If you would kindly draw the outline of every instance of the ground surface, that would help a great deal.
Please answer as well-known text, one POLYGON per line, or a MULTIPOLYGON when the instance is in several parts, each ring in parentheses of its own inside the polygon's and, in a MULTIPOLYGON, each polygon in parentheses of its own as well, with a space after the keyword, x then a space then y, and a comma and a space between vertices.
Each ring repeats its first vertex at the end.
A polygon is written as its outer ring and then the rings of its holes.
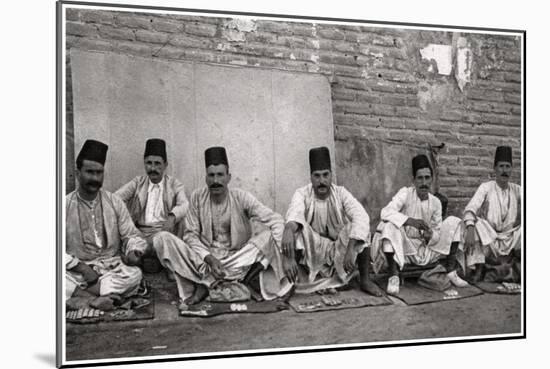
POLYGON ((335 344, 375 342, 429 338, 460 337, 499 334, 521 333, 521 295, 504 295, 486 294, 464 299, 409 306, 394 298, 394 305, 310 313, 296 313, 291 310, 266 314, 229 314, 207 318, 179 317, 175 305, 170 304, 176 299, 175 285, 161 289, 157 287, 167 284, 158 274, 151 280, 157 289, 155 312, 155 319, 130 322, 101 323, 90 325, 67 325, 67 361, 193 353, 205 353, 240 350, 313 346, 335 344))

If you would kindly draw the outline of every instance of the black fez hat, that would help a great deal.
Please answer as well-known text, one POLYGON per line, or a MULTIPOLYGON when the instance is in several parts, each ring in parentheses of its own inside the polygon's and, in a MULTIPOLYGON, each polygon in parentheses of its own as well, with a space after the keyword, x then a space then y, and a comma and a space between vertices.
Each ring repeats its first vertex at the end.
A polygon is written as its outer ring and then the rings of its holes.
POLYGON ((498 146, 496 149, 494 161, 494 165, 496 166, 499 161, 507 162, 511 164, 512 164, 512 150, 510 146, 498 146))
POLYGON ((211 147, 205 150, 205 164, 206 168, 212 165, 218 165, 223 164, 228 166, 228 161, 225 148, 217 146, 215 147, 211 147))
POLYGON ((318 147, 316 148, 312 148, 309 152, 309 157, 310 171, 311 173, 318 170, 331 170, 331 163, 329 149, 326 147, 318 147))
POLYGON ((432 169, 429 160, 426 155, 421 154, 416 156, 412 159, 412 162, 413 176, 416 176, 416 174, 419 169, 428 168, 429 168, 431 173, 432 169))
POLYGON ((154 138, 146 141, 145 151, 144 153, 144 157, 151 156, 149 155, 159 156, 163 158, 165 162, 167 161, 166 148, 166 144, 164 140, 156 138, 154 138))
POLYGON ((103 165, 105 164, 108 147, 107 145, 101 142, 94 140, 90 139, 85 141, 77 157, 77 162, 84 160, 88 160, 97 162, 103 165))

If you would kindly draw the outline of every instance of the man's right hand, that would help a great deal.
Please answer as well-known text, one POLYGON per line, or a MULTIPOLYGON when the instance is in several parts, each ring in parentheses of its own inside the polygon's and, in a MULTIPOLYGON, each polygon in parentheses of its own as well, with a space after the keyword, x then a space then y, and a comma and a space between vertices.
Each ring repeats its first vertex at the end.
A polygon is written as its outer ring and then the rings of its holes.
POLYGON ((430 228, 428 224, 423 220, 422 219, 408 218, 406 222, 403 224, 406 226, 410 226, 415 228, 419 230, 428 231, 430 228))
POLYGON ((77 272, 77 273, 81 274, 88 285, 92 285, 98 281, 99 275, 93 268, 86 264, 82 262, 79 262, 71 271, 77 272))
POLYGON ((472 253, 474 248, 475 242, 475 230, 473 225, 471 225, 466 227, 464 242, 465 251, 472 253))
POLYGON ((204 259, 204 260, 210 267, 210 269, 215 279, 223 279, 225 276, 225 274, 223 266, 219 260, 218 259, 211 255, 207 255, 204 259))
POLYGON ((282 247, 282 251, 283 255, 290 258, 294 259, 295 241, 295 233, 298 229, 298 225, 293 222, 288 222, 284 228, 281 245, 282 247))

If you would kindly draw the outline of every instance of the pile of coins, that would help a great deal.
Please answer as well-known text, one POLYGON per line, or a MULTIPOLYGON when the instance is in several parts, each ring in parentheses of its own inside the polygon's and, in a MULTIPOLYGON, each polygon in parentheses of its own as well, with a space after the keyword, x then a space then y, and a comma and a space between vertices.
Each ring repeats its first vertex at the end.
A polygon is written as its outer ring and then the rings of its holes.
POLYGON ((454 299, 460 297, 458 291, 457 291, 453 289, 449 289, 444 291, 445 296, 444 297, 445 301, 447 299, 454 299))
POLYGON ((248 308, 246 304, 242 304, 232 303, 230 306, 230 310, 233 311, 247 311, 248 309, 248 308))

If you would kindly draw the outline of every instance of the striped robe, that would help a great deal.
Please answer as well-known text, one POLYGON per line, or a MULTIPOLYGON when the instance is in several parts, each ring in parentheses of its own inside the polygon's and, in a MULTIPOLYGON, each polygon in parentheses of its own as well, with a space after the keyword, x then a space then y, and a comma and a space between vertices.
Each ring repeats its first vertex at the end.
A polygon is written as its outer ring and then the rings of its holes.
POLYGON ((299 263, 307 268, 307 272, 300 267, 296 292, 301 293, 308 293, 327 288, 335 288, 346 284, 356 275, 357 271, 349 274, 344 271, 343 263, 350 237, 359 241, 354 252, 358 255, 369 243, 370 239, 369 216, 361 204, 357 201, 353 195, 342 186, 331 184, 330 194, 326 202, 326 219, 319 221, 322 217, 316 213, 318 205, 312 184, 309 184, 298 189, 294 194, 286 214, 286 222, 296 222, 301 226, 301 230, 296 240, 296 249, 302 251, 302 257, 299 263))

